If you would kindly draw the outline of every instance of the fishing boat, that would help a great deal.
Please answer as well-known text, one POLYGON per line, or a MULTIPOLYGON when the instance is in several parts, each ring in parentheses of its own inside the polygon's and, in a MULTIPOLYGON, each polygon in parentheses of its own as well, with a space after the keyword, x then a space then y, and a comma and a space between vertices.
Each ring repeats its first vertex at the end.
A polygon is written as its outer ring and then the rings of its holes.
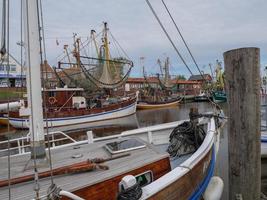
MULTIPOLYGON (((95 85, 99 89, 105 92, 100 95, 90 97, 89 99, 84 97, 85 92, 83 88, 68 88, 66 84, 64 87, 57 88, 43 89, 44 97, 47 100, 44 107, 46 118, 44 121, 44 126, 52 127, 67 126, 83 123, 91 123, 91 127, 95 126, 95 122, 103 121, 128 116, 135 113, 137 101, 136 95, 126 95, 120 96, 113 94, 115 89, 122 85, 128 77, 133 64, 131 61, 125 59, 123 60, 115 60, 110 58, 109 53, 110 55, 108 36, 108 30, 107 23, 104 23, 103 36, 102 40, 103 42, 97 53, 97 58, 81 56, 79 52, 80 40, 76 39, 74 54, 77 61, 75 68, 76 70, 84 73, 83 75, 95 85), (130 66, 128 71, 124 77, 118 77, 118 73, 115 69, 118 67, 122 67, 125 63, 130 66), (95 73, 89 70, 93 65, 95 73)), ((9 113, 9 122, 14 128, 23 129, 27 129, 29 126, 29 113, 23 106, 19 111, 9 113)), ((3 115, 2 119, 7 118, 3 115)))
MULTIPOLYGON (((38 194, 43 197, 56 195, 56 191, 62 190, 71 192, 83 199, 119 199, 128 195, 133 195, 138 199, 198 199, 202 196, 209 195, 204 193, 212 178, 215 165, 219 142, 219 130, 212 115, 204 115, 199 119, 198 126, 202 127, 206 134, 200 146, 195 150, 183 153, 186 148, 191 149, 192 147, 180 145, 179 151, 173 151, 169 142, 170 138, 179 132, 178 130, 190 122, 181 121, 152 126, 123 132, 117 135, 99 138, 88 137, 88 140, 61 146, 50 150, 53 164, 53 179, 56 185, 51 185, 49 177, 50 174, 49 167, 38 168, 39 177, 38 184, 42 186, 50 186, 49 189, 41 187, 38 194), (178 152, 179 156, 171 157, 178 152), (166 152, 167 148, 170 153, 166 152)), ((11 168, 12 179, 9 180, 11 184, 11 196, 13 200, 26 199, 33 199, 35 194, 32 190, 33 185, 35 184, 32 172, 23 170, 25 166, 25 162, 30 159, 30 153, 25 153, 16 156, 12 156, 10 164, 11 168)), ((1 157, 0 162, 2 167, 0 173, 0 198, 4 199, 8 198, 8 183, 6 170, 8 157, 1 157)), ((221 184, 218 182, 219 191, 222 191, 221 184)))
POLYGON ((267 157, 267 133, 266 132, 262 132, 261 135, 261 156, 263 157, 267 157))
POLYGON ((221 61, 220 63, 217 59, 216 63, 217 62, 216 66, 217 66, 215 71, 216 73, 216 82, 214 91, 212 91, 212 98, 215 103, 220 103, 227 102, 227 98, 226 93, 224 90, 224 83, 223 74, 221 70, 222 70, 221 61))
POLYGON ((157 61, 160 67, 162 73, 161 74, 163 75, 157 74, 158 83, 159 87, 155 87, 150 84, 147 77, 143 66, 143 73, 148 87, 143 90, 145 91, 141 91, 138 100, 137 109, 149 109, 164 108, 178 106, 182 99, 181 97, 173 97, 172 94, 171 89, 173 86, 171 78, 169 72, 169 57, 167 57, 163 66, 160 60, 157 61), (163 78, 160 77, 162 76, 163 78))
POLYGON ((225 92, 223 91, 213 91, 212 94, 212 98, 215 103, 222 103, 227 102, 227 97, 225 92))
POLYGON ((263 98, 262 101, 263 104, 261 106, 261 157, 267 157, 267 113, 266 98, 263 98))
MULTIPOLYGON (((66 88, 45 89, 44 92, 48 101, 46 103, 46 118, 44 121, 44 128, 47 124, 49 128, 50 127, 71 126, 75 124, 87 123, 87 127, 91 124, 92 127, 96 125, 96 122, 114 119, 115 118, 119 118, 131 115, 136 112, 136 96, 130 96, 122 98, 99 98, 92 101, 94 102, 88 102, 82 94, 85 90, 82 88, 66 88)), ((16 111, 15 112, 9 111, 9 123, 15 128, 21 129, 25 129, 29 128, 29 119, 26 108, 22 107, 20 112, 16 111), (23 112, 27 112, 24 115, 23 112)))
POLYGON ((183 98, 178 98, 180 99, 172 100, 167 101, 169 100, 167 100, 163 102, 150 102, 142 101, 138 102, 137 107, 137 108, 141 110, 146 109, 154 109, 161 108, 176 107, 178 106, 182 99, 183 98))
POLYGON ((195 199, 210 197, 214 189, 209 192, 205 193, 206 188, 218 188, 215 195, 222 194, 222 183, 212 178, 219 145, 221 118, 221 112, 214 113, 199 114, 196 108, 190 110, 190 120, 175 122, 138 129, 121 133, 122 134, 100 138, 94 138, 91 132, 88 132, 88 140, 54 147, 51 140, 45 141, 43 122, 43 107, 40 103, 42 99, 41 88, 40 67, 35 67, 41 64, 39 39, 40 29, 38 19, 38 0, 23 1, 23 7, 26 14, 24 22, 28 25, 25 31, 27 57, 28 74, 27 79, 28 105, 31 114, 29 118, 30 138, 30 145, 18 145, 20 150, 19 155, 0 157, 0 199, 11 199, 15 200, 26 199, 72 199, 77 200, 90 199, 94 200, 127 199, 131 198, 138 199, 174 199, 195 199), (30 148, 30 152, 23 151, 24 147, 30 148), (208 185, 211 180, 212 185, 208 185))

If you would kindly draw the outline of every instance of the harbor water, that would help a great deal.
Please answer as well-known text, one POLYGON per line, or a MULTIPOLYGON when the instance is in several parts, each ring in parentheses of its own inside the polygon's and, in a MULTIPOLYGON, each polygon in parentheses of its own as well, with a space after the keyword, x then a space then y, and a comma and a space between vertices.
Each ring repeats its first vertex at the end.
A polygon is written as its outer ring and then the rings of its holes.
MULTIPOLYGON (((95 137, 107 136, 108 135, 117 134, 123 131, 137 128, 180 120, 187 119, 191 107, 197 107, 201 113, 212 111, 212 105, 206 102, 200 102, 198 103, 190 103, 182 104, 177 107, 160 109, 150 110, 139 110, 136 114, 113 121, 112 124, 107 125, 104 121, 103 124, 93 129, 89 128, 84 125, 78 130, 74 130, 68 131, 68 135, 69 134, 77 139, 84 139, 85 131, 92 130, 95 137)), ((219 176, 223 179, 224 183, 224 189, 222 199, 227 200, 228 198, 228 143, 227 122, 221 133, 220 148, 218 155, 215 172, 214 171, 215 175, 219 176)), ((262 191, 267 195, 267 159, 262 159, 262 191)), ((12 137, 16 137, 27 134, 27 131, 12 131, 12 137)), ((221 106, 227 116, 226 104, 222 104, 221 106)), ((1 136, 1 140, 6 139, 6 134, 2 133, 1 136)), ((5 132, 3 128, 2 132, 5 132)))

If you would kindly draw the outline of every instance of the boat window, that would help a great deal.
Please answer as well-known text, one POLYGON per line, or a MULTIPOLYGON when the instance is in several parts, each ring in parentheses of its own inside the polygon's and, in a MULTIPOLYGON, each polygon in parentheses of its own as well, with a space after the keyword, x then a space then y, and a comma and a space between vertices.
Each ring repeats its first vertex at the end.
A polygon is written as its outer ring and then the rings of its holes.
POLYGON ((53 91, 49 91, 48 95, 50 96, 48 97, 55 97, 55 92, 53 91))
POLYGON ((125 152, 137 149, 144 148, 146 145, 142 142, 136 139, 132 138, 130 139, 122 140, 109 143, 108 142, 105 146, 108 151, 113 154, 125 152))
POLYGON ((153 175, 152 171, 147 171, 145 172, 135 176, 136 179, 138 183, 141 187, 143 187, 151 183, 152 181, 153 183, 153 175))

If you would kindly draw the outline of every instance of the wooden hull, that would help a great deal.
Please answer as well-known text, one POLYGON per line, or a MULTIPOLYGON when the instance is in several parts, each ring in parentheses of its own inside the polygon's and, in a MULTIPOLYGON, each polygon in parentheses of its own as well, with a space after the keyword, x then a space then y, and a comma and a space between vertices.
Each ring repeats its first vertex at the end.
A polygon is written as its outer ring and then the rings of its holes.
MULTIPOLYGON (((83 188, 73 192, 74 193, 80 197, 85 198, 83 199, 98 200, 115 200, 117 199, 118 191, 118 187, 119 183, 123 177, 130 174, 133 175, 137 175, 146 171, 152 171, 154 176, 154 180, 159 178, 170 171, 171 169, 170 163, 168 157, 163 159, 145 166, 123 174, 111 179, 109 179, 100 183, 83 188)), ((67 198, 62 198, 62 200, 67 200, 67 198)))
MULTIPOLYGON (((108 108, 105 110, 100 110, 92 113, 92 110, 83 110, 81 111, 73 109, 72 111, 60 112, 59 113, 53 112, 48 113, 49 116, 47 117, 48 127, 54 127, 67 126, 76 124, 87 123, 93 123, 90 125, 94 126, 94 122, 95 122, 128 116, 135 113, 136 111, 136 99, 132 99, 127 102, 116 108, 108 108)), ((16 117, 12 117, 11 115, 9 122, 14 128, 21 129, 28 129, 29 124, 28 119, 29 118, 16 117)), ((46 127, 46 123, 44 120, 44 127, 46 127)), ((18 113, 15 114, 18 115, 18 113)))
POLYGON ((7 126, 9 123, 7 117, 0 117, 0 125, 2 125, 7 126))
MULTIPOLYGON (((215 164, 219 134, 216 135, 215 124, 215 120, 210 120, 210 123, 207 124, 208 130, 205 138, 198 150, 189 156, 182 162, 172 166, 172 171, 168 155, 164 152, 158 159, 149 160, 156 153, 149 150, 157 147, 155 146, 148 147, 140 152, 132 151, 130 156, 140 159, 140 153, 144 156, 145 151, 151 151, 146 159, 146 164, 140 164, 141 160, 131 164, 135 166, 130 169, 126 162, 126 160, 119 160, 115 161, 114 165, 108 164, 110 166, 114 176, 110 176, 111 171, 107 172, 95 171, 96 174, 90 173, 73 174, 66 176, 54 177, 56 182, 61 188, 74 193, 84 199, 99 200, 116 200, 118 193, 120 180, 126 175, 137 175, 148 171, 152 172, 154 179, 152 183, 142 187, 142 195, 140 200, 148 199, 159 200, 174 200, 179 199, 184 200, 189 199, 196 200, 201 198, 213 174, 215 164), (124 170, 114 173, 114 171, 121 170, 121 167, 116 168, 119 162, 128 167, 124 170), (96 176, 102 175, 104 178, 89 184, 93 177, 98 180, 96 176)), ((127 138, 134 136, 144 141, 154 145, 166 144, 170 133, 177 125, 177 121, 170 123, 137 129, 124 132, 112 137, 127 138)), ((111 137, 106 138, 95 138, 92 149, 96 149, 98 145, 104 153, 102 139, 106 144, 111 137)), ((21 191, 22 187, 30 190, 33 183, 12 185, 12 192, 21 191)), ((64 162, 69 161, 73 162, 71 158, 62 151, 60 155, 65 157, 64 162)), ((4 187, 0 194, 0 198, 8 194, 8 188, 4 187)), ((68 150, 70 155, 77 151, 71 147, 64 150, 68 150)), ((42 185, 49 185, 50 180, 40 180, 42 185)), ((79 151, 88 152, 89 144, 86 149, 85 145, 79 151)), ((1 161, 6 164, 6 158, 1 161)), ((17 158, 14 157, 13 161, 17 162, 17 158)), ((23 199, 19 195, 17 199, 23 199)), ((23 158, 23 167, 25 166, 23 158)), ((64 200, 69 198, 63 197, 64 200)), ((181 125, 182 121, 178 123, 181 125)))
POLYGON ((180 199, 178 200, 198 199, 201 197, 205 190, 213 173, 214 169, 215 160, 214 151, 211 149, 200 162, 189 171, 185 174, 182 177, 166 187, 148 199, 153 200, 164 200, 166 199, 171 200, 175 200, 180 199))
POLYGON ((151 104, 147 103, 143 103, 141 102, 137 104, 137 109, 151 109, 162 108, 173 107, 178 105, 181 100, 178 100, 173 102, 167 103, 151 104))
MULTIPOLYGON (((154 182, 142 188, 143 192, 141 200, 147 199, 156 200, 178 200, 185 200, 192 199, 196 200, 201 198, 213 174, 215 166, 216 154, 215 139, 216 137, 212 131, 213 129, 206 136, 205 140, 201 146, 191 157, 175 168, 168 172, 164 171, 161 175, 157 174, 156 173, 154 182)), ((118 185, 119 181, 123 176, 119 176, 111 180, 107 180, 98 184, 91 186, 85 187, 81 189, 73 191, 72 192, 85 199, 100 200, 116 200, 117 198, 118 185), (109 185, 109 188, 104 186, 109 185)), ((149 170, 154 171, 155 164, 145 169, 144 168, 139 172, 149 170)), ((131 173, 127 173, 123 175, 129 174, 136 175, 140 169, 136 169, 138 170, 131 173)), ((129 135, 133 135, 130 130, 129 135)), ((67 198, 63 198, 64 200, 67 198)), ((164 170, 164 164, 163 167, 164 170)))

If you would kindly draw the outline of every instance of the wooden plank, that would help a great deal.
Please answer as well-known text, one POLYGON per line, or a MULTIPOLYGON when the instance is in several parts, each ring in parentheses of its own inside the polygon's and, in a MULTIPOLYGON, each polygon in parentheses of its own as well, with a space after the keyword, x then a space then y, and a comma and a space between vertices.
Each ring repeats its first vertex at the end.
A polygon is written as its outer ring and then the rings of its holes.
POLYGON ((225 52, 224 55, 226 82, 228 102, 229 121, 228 129, 229 163, 229 199, 235 199, 237 195, 241 195, 245 199, 251 199, 256 200, 260 199, 261 162, 260 147, 260 81, 260 50, 257 48, 242 48, 225 52))

